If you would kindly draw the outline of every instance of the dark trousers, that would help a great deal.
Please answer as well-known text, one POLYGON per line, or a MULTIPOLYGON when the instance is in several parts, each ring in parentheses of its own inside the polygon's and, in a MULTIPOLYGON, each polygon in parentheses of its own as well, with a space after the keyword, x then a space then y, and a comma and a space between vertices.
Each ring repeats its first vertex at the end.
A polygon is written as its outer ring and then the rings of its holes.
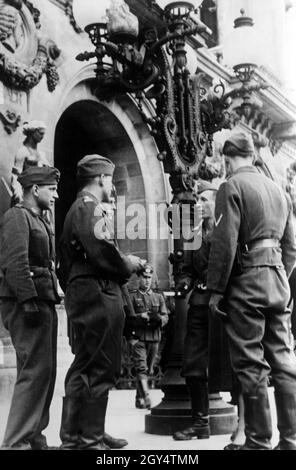
POLYGON ((229 338, 231 357, 234 370, 242 386, 243 394, 257 395, 262 389, 266 389, 268 376, 271 371, 276 392, 284 394, 296 394, 296 359, 292 349, 290 333, 290 319, 291 313, 287 307, 290 295, 288 280, 283 269, 274 267, 257 267, 246 270, 239 276, 233 277, 227 295, 227 304, 228 318, 225 324, 229 338))
POLYGON ((121 369, 121 349, 124 320, 124 313, 120 288, 116 283, 110 283, 103 284, 94 278, 78 278, 72 282, 67 290, 65 301, 66 309, 74 330, 74 348, 75 358, 67 373, 65 381, 65 396, 85 398, 97 398, 106 396, 111 388, 116 385, 121 369))
POLYGON ((210 315, 208 305, 199 305, 190 307, 188 311, 186 333, 184 344, 184 353, 181 374, 184 377, 194 377, 203 381, 209 381, 210 392, 216 392, 226 390, 230 390, 232 385, 232 373, 230 361, 228 343, 222 322, 219 318, 213 320, 210 315))
POLYGON ((156 361, 159 348, 159 341, 143 341, 139 340, 133 347, 133 358, 135 370, 136 374, 139 379, 145 379, 149 375, 153 375, 154 366, 156 361))
POLYGON ((49 410, 53 394, 56 376, 57 323, 57 315, 53 304, 42 301, 37 302, 41 319, 40 327, 28 327, 25 322, 23 314, 18 304, 11 300, 3 300, 1 309, 3 323, 10 333, 13 345, 16 351, 17 365, 17 375, 3 443, 3 447, 30 448, 30 443, 41 440, 41 432, 47 427, 49 420, 49 410))
POLYGON ((208 377, 209 351, 209 311, 208 306, 200 305, 202 306, 191 306, 188 311, 187 318, 187 325, 184 346, 183 366, 182 364, 181 375, 185 377, 195 377, 207 381, 208 377))

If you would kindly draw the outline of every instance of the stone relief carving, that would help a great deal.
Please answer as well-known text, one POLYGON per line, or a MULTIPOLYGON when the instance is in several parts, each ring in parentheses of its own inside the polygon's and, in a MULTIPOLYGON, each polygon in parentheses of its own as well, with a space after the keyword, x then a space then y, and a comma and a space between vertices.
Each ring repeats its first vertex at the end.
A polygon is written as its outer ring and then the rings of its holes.
POLYGON ((4 111, 0 110, 0 118, 3 124, 5 130, 9 135, 16 131, 20 124, 21 120, 21 116, 13 111, 8 109, 4 111))
POLYGON ((40 81, 44 73, 46 74, 48 88, 50 92, 54 91, 59 80, 59 78, 56 67, 53 60, 50 58, 48 49, 45 42, 40 39, 38 45, 37 53, 31 65, 28 66, 23 64, 0 53, 0 80, 7 86, 23 91, 28 91, 37 85, 40 81))
MULTIPOLYGON (((0 0, 0 80, 7 86, 19 90, 27 92, 38 84, 45 73, 46 75, 48 88, 50 92, 54 91, 59 81, 59 78, 55 61, 60 55, 61 51, 53 41, 44 37, 39 33, 38 45, 36 55, 29 64, 20 61, 15 54, 20 43, 21 34, 24 11, 22 10, 24 5, 29 11, 25 14, 31 14, 33 18, 36 30, 40 28, 40 12, 32 3, 27 0, 0 0)), ((28 33, 35 34, 32 31, 28 33)))
POLYGON ((32 16, 37 30, 41 28, 40 17, 40 11, 28 0, 23 0, 23 3, 26 5, 32 16))
POLYGON ((72 1, 68 0, 65 4, 64 6, 65 10, 65 13, 69 18, 70 23, 75 31, 75 32, 79 34, 83 32, 83 31, 79 26, 77 23, 73 14, 73 10, 72 1))
POLYGON ((23 2, 22 0, 0 0, 0 40, 3 46, 10 52, 14 53, 20 43, 21 31, 20 32, 21 24, 21 20, 19 12, 22 8, 23 2))

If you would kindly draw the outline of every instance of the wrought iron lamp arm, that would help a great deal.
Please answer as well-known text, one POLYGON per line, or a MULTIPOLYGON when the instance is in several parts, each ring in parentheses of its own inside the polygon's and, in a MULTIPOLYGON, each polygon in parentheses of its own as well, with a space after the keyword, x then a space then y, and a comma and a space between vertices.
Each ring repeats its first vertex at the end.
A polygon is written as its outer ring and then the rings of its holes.
POLYGON ((124 65, 141 67, 143 63, 137 63, 136 61, 132 60, 127 57, 126 56, 115 43, 107 41, 107 42, 100 43, 100 45, 104 46, 107 55, 113 59, 117 60, 119 62, 124 65))
POLYGON ((97 53, 95 52, 89 52, 85 51, 84 53, 81 53, 76 56, 76 60, 81 61, 87 61, 93 58, 95 58, 97 57, 97 53))
POLYGON ((224 95, 222 99, 224 103, 228 101, 229 98, 233 98, 242 97, 244 93, 251 93, 255 91, 258 91, 263 90, 269 88, 270 85, 269 85, 265 83, 261 83, 259 84, 247 86, 245 84, 243 87, 236 89, 232 90, 224 95))
MULTIPOLYGON (((141 87, 147 88, 154 83, 157 78, 159 75, 159 69, 155 66, 153 64, 151 73, 149 76, 145 81, 141 83, 141 87)), ((132 93, 139 91, 139 85, 130 83, 122 78, 123 77, 119 75, 117 78, 118 82, 124 86, 127 92, 132 93)))
POLYGON ((211 33, 211 31, 206 26, 201 23, 193 27, 188 28, 181 32, 177 31, 172 33, 169 33, 162 38, 157 41, 146 53, 150 56, 158 49, 169 42, 173 41, 173 40, 187 37, 203 32, 211 33))

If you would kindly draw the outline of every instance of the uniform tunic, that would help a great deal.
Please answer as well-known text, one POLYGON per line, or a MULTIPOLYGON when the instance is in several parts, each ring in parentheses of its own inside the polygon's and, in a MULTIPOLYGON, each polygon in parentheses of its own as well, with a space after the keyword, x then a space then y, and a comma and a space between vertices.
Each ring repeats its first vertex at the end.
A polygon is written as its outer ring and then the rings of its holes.
POLYGON ((10 333, 17 357, 17 377, 3 443, 4 447, 15 447, 24 448, 42 439, 41 432, 47 425, 49 420, 49 409, 54 389, 56 370, 57 317, 54 306, 59 301, 54 265, 55 258, 54 249, 54 234, 51 227, 44 219, 29 208, 22 205, 18 205, 6 212, 1 221, 0 228, 0 267, 2 275, 0 285, 0 295, 2 302, 1 310, 3 323, 10 333), (29 325, 22 307, 23 302, 33 300, 40 311, 33 314, 38 315, 39 324, 34 326, 29 325))
POLYGON ((122 333, 124 324, 124 314, 121 285, 125 283, 131 275, 132 269, 128 258, 119 252, 110 232, 109 221, 108 217, 97 199, 90 193, 82 191, 77 197, 66 217, 60 245, 60 283, 65 292, 65 305, 67 313, 74 330, 74 346, 75 358, 67 374, 65 381, 66 396, 85 398, 97 398, 106 395, 111 387, 115 385, 120 373, 122 333))
POLYGON ((292 219, 292 210, 291 203, 278 185, 252 167, 243 167, 236 171, 228 181, 222 184, 218 192, 216 202, 215 228, 213 235, 208 272, 208 289, 224 294, 225 302, 225 310, 228 314, 226 327, 230 342, 230 350, 233 367, 242 385, 244 393, 257 394, 259 388, 266 386, 268 374, 271 368, 275 387, 281 393, 296 393, 296 360, 291 348, 289 337, 289 328, 290 312, 287 306, 290 294, 288 279, 295 263, 296 250, 292 219))
POLYGON ((133 336, 138 339, 137 343, 133 346, 133 356, 136 373, 139 378, 147 378, 147 374, 152 376, 161 338, 161 326, 164 326, 168 321, 167 309, 163 295, 155 292, 151 289, 144 291, 138 288, 135 292, 131 292, 130 296, 135 314, 133 321, 133 336), (149 320, 140 317, 140 313, 148 312, 149 320))

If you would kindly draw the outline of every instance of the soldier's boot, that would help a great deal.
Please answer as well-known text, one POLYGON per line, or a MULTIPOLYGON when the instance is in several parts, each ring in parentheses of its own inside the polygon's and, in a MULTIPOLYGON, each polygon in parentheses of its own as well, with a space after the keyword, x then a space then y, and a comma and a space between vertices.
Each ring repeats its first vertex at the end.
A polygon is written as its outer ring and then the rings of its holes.
POLYGON ((62 443, 60 447, 61 450, 73 450, 79 448, 80 432, 80 415, 82 403, 82 399, 77 397, 71 397, 67 396, 63 398, 62 421, 61 423, 60 436, 62 443))
POLYGON ((241 450, 271 450, 272 425, 271 418, 270 408, 267 390, 263 390, 257 394, 243 394, 245 410, 245 429, 246 439, 245 443, 241 448, 241 450))
POLYGON ((104 443, 111 449, 119 449, 125 447, 127 444, 128 446, 128 441, 124 439, 120 438, 115 438, 111 436, 105 432, 103 438, 104 443))
POLYGON ((208 385, 206 381, 202 381, 195 377, 187 377, 186 381, 189 391, 191 399, 192 413, 192 425, 180 431, 175 432, 172 437, 176 440, 191 440, 192 438, 203 439, 207 439, 210 437, 209 416, 209 408, 208 385))
POLYGON ((104 442, 105 426, 105 419, 108 400, 108 396, 83 399, 82 410, 80 417, 80 423, 81 431, 79 445, 79 450, 110 450, 110 447, 104 442))
POLYGON ((151 408, 151 401, 149 393, 149 389, 148 382, 147 378, 145 378, 141 377, 139 380, 139 384, 141 396, 143 397, 146 410, 151 408))
POLYGON ((34 450, 58 450, 59 448, 60 447, 54 446, 49 446, 47 443, 46 437, 41 433, 40 433, 31 440, 30 441, 31 449, 34 450))
POLYGON ((282 394, 277 392, 275 395, 275 399, 277 414, 278 428, 280 435, 279 443, 274 450, 296 450, 296 396, 293 394, 287 394, 289 393, 282 394))
POLYGON ((146 408, 144 398, 142 395, 142 390, 141 386, 139 382, 139 380, 137 377, 136 384, 136 392, 135 403, 135 407, 139 409, 144 409, 146 408))
POLYGON ((45 436, 41 433, 39 433, 39 434, 29 441, 31 446, 31 449, 34 450, 48 450, 49 448, 47 444, 47 440, 45 436))

